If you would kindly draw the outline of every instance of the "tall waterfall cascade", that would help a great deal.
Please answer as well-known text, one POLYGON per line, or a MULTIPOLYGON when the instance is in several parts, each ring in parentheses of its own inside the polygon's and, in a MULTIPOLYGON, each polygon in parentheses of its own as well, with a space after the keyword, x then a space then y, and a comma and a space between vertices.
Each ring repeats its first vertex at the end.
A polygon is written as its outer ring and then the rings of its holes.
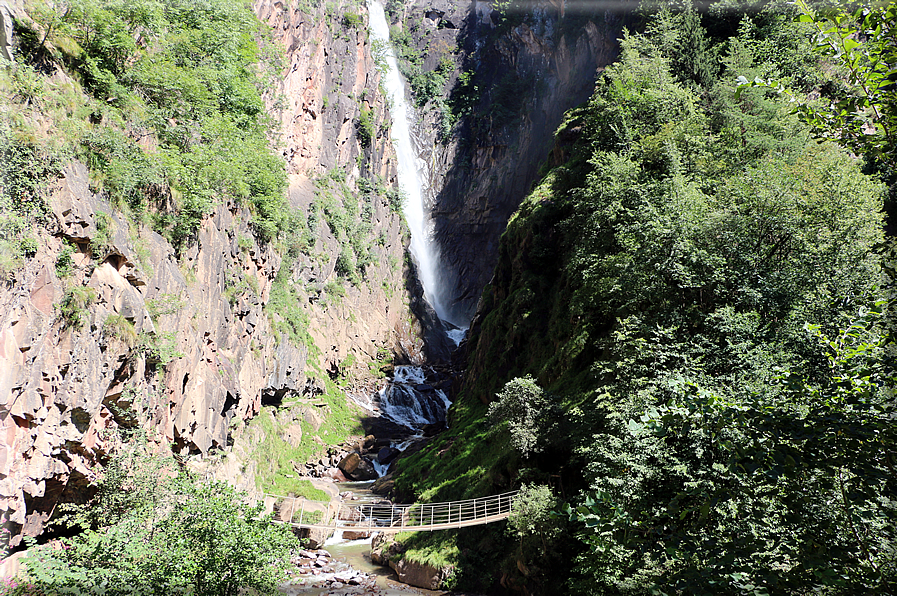
MULTIPOLYGON (((387 70, 383 74, 383 84, 389 100, 392 120, 391 132, 397 156, 398 183, 404 195, 403 211, 411 233, 411 254, 415 261, 425 298, 444 324, 443 329, 456 344, 460 342, 466 330, 457 328, 448 318, 448 313, 442 301, 444 289, 440 287, 439 258, 426 203, 426 164, 418 156, 412 134, 415 114, 405 97, 405 84, 399 72, 395 53, 389 44, 389 26, 380 0, 367 0, 371 38, 382 43, 387 70)), ((407 430, 383 449, 371 463, 379 475, 385 475, 396 453, 402 451, 410 444, 424 437, 429 429, 446 423, 448 409, 451 404, 446 392, 445 379, 432 369, 419 366, 396 366, 389 382, 376 393, 352 398, 375 416, 382 417, 407 430)))
POLYGON ((391 134, 395 144, 399 185, 406 199, 403 204, 403 211, 411 233, 411 252, 416 263, 425 298, 444 322, 449 320, 447 310, 442 302, 442 290, 439 286, 440 282, 438 249, 433 239, 432 225, 426 209, 426 164, 418 157, 412 137, 412 122, 415 115, 405 96, 405 84, 399 72, 397 60, 389 40, 389 27, 382 4, 376 0, 368 0, 370 30, 372 38, 382 43, 385 50, 385 61, 388 69, 384 74, 384 87, 390 100, 392 121, 391 134))

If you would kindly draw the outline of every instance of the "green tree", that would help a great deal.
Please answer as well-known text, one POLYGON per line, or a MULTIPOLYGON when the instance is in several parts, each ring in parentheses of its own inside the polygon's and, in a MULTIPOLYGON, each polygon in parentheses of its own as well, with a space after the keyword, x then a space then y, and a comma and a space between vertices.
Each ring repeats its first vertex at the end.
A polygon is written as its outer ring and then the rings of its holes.
POLYGON ((584 537, 602 559, 643 557, 662 544, 651 556, 666 569, 658 589, 674 588, 692 593, 706 589, 708 576, 725 591, 757 593, 791 593, 809 589, 839 593, 891 593, 897 580, 897 509, 892 498, 897 487, 894 465, 897 434, 891 422, 895 412, 893 397, 897 382, 894 347, 883 331, 880 305, 862 312, 833 338, 823 334, 818 326, 807 326, 826 351, 829 374, 814 380, 799 372, 783 372, 777 379, 784 389, 778 396, 734 398, 683 380, 676 381, 670 401, 628 422, 628 433, 613 447, 631 453, 641 450, 686 464, 677 474, 689 478, 659 503, 653 503, 662 492, 649 498, 607 489, 595 492, 571 515, 587 528, 584 537), (677 444, 694 445, 698 458, 668 447, 677 444))
POLYGON ((510 515, 508 519, 509 530, 520 539, 521 549, 525 540, 538 536, 544 555, 548 555, 548 544, 550 539, 557 535, 560 528, 559 519, 553 514, 558 504, 558 500, 549 487, 544 485, 523 484, 512 502, 510 515))
POLYGON ((553 440, 552 431, 557 426, 557 410, 550 398, 536 383, 531 376, 510 380, 497 395, 497 400, 491 403, 488 410, 488 417, 495 423, 501 425, 505 422, 510 435, 511 446, 526 458, 545 450, 547 444, 553 440))
POLYGON ((199 481, 179 468, 172 458, 154 455, 140 442, 129 444, 107 464, 96 483, 97 494, 86 506, 74 508, 61 521, 70 528, 81 530, 75 537, 63 539, 62 549, 46 546, 38 548, 25 560, 29 580, 41 593, 147 595, 186 593, 211 596, 235 596, 250 588, 262 594, 276 594, 276 585, 286 577, 283 572, 291 547, 297 544, 287 527, 272 524, 269 516, 262 516, 262 505, 248 505, 245 495, 223 482, 199 481))
POLYGON ((815 52, 833 61, 844 84, 834 93, 829 92, 817 101, 811 101, 789 90, 783 82, 773 78, 755 77, 752 81, 744 76, 739 77, 739 93, 751 86, 772 88, 788 96, 800 116, 818 135, 832 139, 860 154, 868 155, 879 167, 892 188, 891 201, 895 200, 894 191, 897 174, 897 2, 838 5, 817 9, 806 0, 797 0, 800 11, 797 21, 811 25, 815 33, 815 52))

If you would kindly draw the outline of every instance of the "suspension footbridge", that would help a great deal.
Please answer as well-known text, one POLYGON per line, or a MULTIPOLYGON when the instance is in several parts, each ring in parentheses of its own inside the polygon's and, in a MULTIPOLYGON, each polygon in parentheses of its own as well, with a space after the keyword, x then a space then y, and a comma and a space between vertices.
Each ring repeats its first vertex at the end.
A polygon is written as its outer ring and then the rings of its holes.
POLYGON ((376 532, 394 533, 408 531, 433 531, 460 528, 497 522, 508 518, 516 491, 491 496, 459 501, 437 503, 393 504, 385 501, 374 503, 352 503, 333 500, 329 502, 313 501, 301 497, 285 496, 268 494, 264 495, 266 510, 274 513, 274 522, 301 528, 329 530, 348 530, 356 532, 376 532))

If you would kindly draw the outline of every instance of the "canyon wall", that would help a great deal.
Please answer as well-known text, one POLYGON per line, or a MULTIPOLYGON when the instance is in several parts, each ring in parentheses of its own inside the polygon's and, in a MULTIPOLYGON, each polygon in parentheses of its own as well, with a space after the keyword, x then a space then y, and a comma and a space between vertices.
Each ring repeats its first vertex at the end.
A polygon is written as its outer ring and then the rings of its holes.
MULTIPOLYGON (((0 283, 0 426, 0 509, 14 549, 25 535, 40 535, 49 516, 63 502, 84 500, 100 461, 116 447, 117 428, 144 429, 151 443, 172 443, 179 455, 196 458, 227 450, 264 403, 278 403, 285 395, 318 394, 328 373, 357 379, 351 390, 366 391, 374 386, 370 363, 385 355, 409 362, 424 356, 420 322, 409 306, 421 302, 406 289, 416 287, 406 260, 407 230, 384 191, 394 183, 394 157, 388 137, 388 114, 367 40, 364 11, 354 3, 328 3, 306 13, 278 2, 259 1, 254 8, 286 52, 284 71, 266 98, 269 110, 280 123, 281 137, 272 139, 288 165, 290 202, 299 221, 308 223, 312 240, 301 251, 278 242, 259 243, 250 226, 252 211, 239 203, 223 202, 202 222, 196 238, 179 256, 164 237, 122 216, 92 186, 87 167, 71 161, 45 192, 50 213, 36 234, 38 250, 0 283), (322 214, 328 207, 362 214, 356 240, 369 262, 351 281, 340 275, 341 233, 322 214), (363 110, 374 133, 368 142, 358 133, 363 110), (271 302, 272 292, 287 296, 288 307, 271 302)), ((252 476, 230 478, 246 488, 253 488, 252 476)), ((32 112, 24 116, 38 120, 45 116, 32 112)))

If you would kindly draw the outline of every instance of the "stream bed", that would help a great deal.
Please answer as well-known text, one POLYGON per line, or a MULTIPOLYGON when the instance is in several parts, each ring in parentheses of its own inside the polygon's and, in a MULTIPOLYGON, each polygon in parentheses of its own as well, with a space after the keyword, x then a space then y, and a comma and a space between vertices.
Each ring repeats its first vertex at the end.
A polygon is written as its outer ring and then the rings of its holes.
MULTIPOLYGON (((316 595, 350 595, 404 596, 408 595, 429 596, 444 596, 449 592, 425 590, 400 583, 394 571, 390 568, 377 565, 371 562, 370 554, 372 539, 342 540, 342 531, 338 530, 336 534, 324 543, 321 549, 300 551, 295 561, 304 572, 297 575, 291 583, 282 587, 282 592, 288 595, 301 594, 316 595)), ((371 482, 350 482, 337 485, 345 502, 360 504, 382 499, 370 491, 371 482)))

